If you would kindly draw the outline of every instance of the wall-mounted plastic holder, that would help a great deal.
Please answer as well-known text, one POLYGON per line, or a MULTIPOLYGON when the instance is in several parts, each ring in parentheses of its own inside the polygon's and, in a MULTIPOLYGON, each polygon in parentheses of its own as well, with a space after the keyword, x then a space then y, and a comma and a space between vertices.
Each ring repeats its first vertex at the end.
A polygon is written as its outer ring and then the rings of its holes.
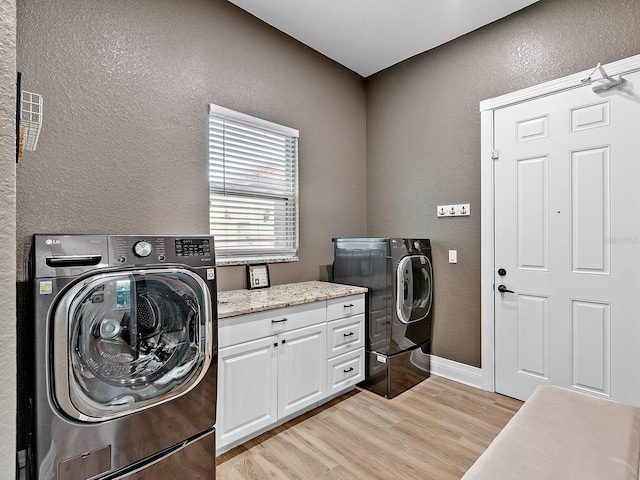
POLYGON ((470 204, 457 204, 455 205, 445 205, 437 206, 437 217, 447 217, 470 216, 470 204))
POLYGON ((20 134, 21 146, 28 151, 35 151, 40 133, 42 122, 42 113, 43 101, 41 95, 26 91, 21 91, 21 98, 20 134))

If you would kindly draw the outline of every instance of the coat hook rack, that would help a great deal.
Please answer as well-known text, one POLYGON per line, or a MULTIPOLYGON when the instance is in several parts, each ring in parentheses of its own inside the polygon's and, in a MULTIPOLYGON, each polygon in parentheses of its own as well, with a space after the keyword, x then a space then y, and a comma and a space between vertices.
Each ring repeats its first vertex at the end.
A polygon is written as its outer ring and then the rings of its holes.
POLYGON ((609 90, 609 89, 623 84, 625 80, 623 79, 621 75, 616 80, 608 75, 599 61, 596 67, 589 76, 581 80, 582 83, 587 84, 592 84, 594 80, 593 77, 596 72, 599 72, 602 78, 597 80, 601 83, 593 85, 592 90, 595 92, 599 92, 609 90))

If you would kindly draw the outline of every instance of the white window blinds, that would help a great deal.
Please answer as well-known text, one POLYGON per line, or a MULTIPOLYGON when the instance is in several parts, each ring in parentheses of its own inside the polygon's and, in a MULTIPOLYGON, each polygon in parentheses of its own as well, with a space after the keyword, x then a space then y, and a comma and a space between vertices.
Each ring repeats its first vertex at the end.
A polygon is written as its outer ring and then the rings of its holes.
POLYGON ((209 105, 209 174, 210 196, 210 231, 215 237, 216 255, 221 260, 259 261, 296 259, 298 252, 297 169, 297 157, 298 131, 215 105, 209 105))

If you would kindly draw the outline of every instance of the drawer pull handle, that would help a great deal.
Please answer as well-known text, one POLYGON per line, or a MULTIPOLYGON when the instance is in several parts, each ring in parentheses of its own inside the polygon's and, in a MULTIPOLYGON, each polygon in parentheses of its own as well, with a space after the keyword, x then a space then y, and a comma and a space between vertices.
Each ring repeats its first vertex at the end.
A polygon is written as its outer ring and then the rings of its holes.
POLYGON ((351 332, 347 334, 343 334, 344 337, 349 337, 354 335, 354 332, 351 332))
POLYGON ((350 369, 343 370, 343 373, 349 373, 353 371, 355 369, 352 367, 348 368, 350 369))
POLYGON ((344 304, 344 308, 350 308, 354 307, 354 304, 344 304))
POLYGON ((280 323, 288 321, 288 319, 287 318, 283 318, 279 320, 272 320, 272 323, 280 323))

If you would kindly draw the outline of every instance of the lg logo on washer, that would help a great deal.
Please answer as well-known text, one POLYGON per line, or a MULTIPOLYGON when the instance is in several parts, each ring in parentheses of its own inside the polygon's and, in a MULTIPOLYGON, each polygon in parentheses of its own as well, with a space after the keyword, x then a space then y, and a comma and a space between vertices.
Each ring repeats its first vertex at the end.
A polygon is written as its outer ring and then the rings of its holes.
POLYGON ((45 242, 46 245, 58 245, 62 242, 58 239, 46 239, 45 242))

